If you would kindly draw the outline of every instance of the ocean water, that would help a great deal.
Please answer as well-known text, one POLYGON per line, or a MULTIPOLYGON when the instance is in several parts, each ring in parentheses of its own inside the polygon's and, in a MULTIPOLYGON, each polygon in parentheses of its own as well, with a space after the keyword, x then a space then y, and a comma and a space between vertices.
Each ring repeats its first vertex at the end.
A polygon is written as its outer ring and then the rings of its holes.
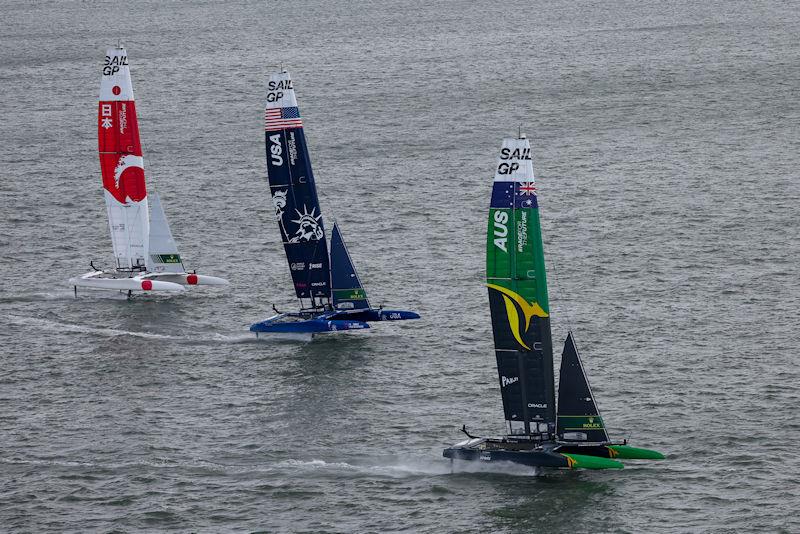
POLYGON ((11 532, 788 532, 800 532, 798 309, 800 121, 800 11, 792 2, 567 2, 546 2, 96 2, 3 2, 0 58, 0 530, 11 532), (486 436, 504 431, 483 275, 486 215, 494 163, 501 139, 520 129, 532 139, 550 281, 555 345, 573 329, 596 396, 613 436, 667 453, 666 462, 630 463, 623 471, 534 473, 511 466, 449 466, 440 450, 461 438, 460 424, 486 436), (271 305, 295 306, 265 180, 263 106, 265 76, 279 64, 292 71, 326 220, 338 219, 373 302, 420 311, 424 319, 310 342, 256 341, 246 327, 270 314, 271 305), (120 40, 129 52, 149 184, 159 191, 188 267, 229 278, 231 287, 127 300, 114 294, 82 293, 75 299, 65 280, 87 270, 89 260, 110 264, 111 254, 96 152, 96 103, 104 49, 120 40))

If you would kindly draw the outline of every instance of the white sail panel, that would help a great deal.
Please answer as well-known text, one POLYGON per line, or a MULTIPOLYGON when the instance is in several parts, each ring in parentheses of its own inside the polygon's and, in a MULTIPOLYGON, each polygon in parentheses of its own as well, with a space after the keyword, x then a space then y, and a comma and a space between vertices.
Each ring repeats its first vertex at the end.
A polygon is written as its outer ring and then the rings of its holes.
POLYGON ((178 251, 177 246, 172 234, 158 194, 154 193, 150 195, 151 201, 151 210, 149 244, 149 253, 147 257, 147 271, 155 273, 184 273, 185 269, 178 251))
POLYGON ((523 137, 518 139, 510 138, 504 139, 497 162, 497 166, 494 178, 494 182, 534 182, 534 173, 533 169, 530 143, 527 138, 523 137))
POLYGON ((117 268, 130 269, 144 268, 148 252, 149 218, 143 160, 134 99, 128 63, 127 53, 124 48, 113 48, 108 50, 103 64, 98 114, 98 143, 100 163, 110 228, 117 268))

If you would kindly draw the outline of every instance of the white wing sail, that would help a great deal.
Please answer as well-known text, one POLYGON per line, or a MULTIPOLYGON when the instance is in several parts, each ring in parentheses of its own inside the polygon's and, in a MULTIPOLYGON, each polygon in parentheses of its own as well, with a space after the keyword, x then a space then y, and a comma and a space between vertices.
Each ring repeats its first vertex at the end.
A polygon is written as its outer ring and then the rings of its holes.
POLYGON ((133 92, 128 63, 127 53, 124 48, 109 48, 103 66, 98 111, 98 128, 99 152, 105 197, 114 252, 118 269, 140 269, 144 267, 148 251, 148 206, 141 146, 133 92))

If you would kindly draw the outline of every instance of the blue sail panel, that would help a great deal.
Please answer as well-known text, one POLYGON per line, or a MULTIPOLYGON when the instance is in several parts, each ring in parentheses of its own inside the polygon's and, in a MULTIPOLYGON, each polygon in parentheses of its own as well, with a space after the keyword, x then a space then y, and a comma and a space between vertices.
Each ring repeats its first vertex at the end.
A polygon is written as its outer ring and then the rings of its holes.
POLYGON ((330 268, 327 244, 322 217, 302 123, 291 79, 288 72, 281 72, 270 76, 267 86, 267 101, 265 114, 266 155, 268 177, 272 199, 297 298, 331 299, 330 268))
POLYGON ((333 305, 336 309, 345 310, 370 308, 368 299, 348 252, 337 223, 334 223, 331 238, 330 260, 331 266, 331 278, 333 305))

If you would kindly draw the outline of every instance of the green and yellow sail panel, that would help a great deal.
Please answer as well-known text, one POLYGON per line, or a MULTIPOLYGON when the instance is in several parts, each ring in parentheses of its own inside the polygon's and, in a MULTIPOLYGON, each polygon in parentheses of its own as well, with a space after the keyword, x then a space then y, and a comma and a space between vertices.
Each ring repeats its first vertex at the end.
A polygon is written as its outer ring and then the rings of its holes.
POLYGON ((566 441, 600 443, 606 443, 610 441, 592 392, 571 332, 569 332, 565 341, 560 370, 558 398, 557 434, 561 440, 566 441))
POLYGON ((493 185, 487 233, 487 280, 499 376, 506 420, 511 423, 523 422, 525 432, 555 431, 555 403, 553 363, 545 266, 538 209, 538 200, 529 141, 524 136, 518 139, 507 139, 503 141, 498 160, 493 185))

